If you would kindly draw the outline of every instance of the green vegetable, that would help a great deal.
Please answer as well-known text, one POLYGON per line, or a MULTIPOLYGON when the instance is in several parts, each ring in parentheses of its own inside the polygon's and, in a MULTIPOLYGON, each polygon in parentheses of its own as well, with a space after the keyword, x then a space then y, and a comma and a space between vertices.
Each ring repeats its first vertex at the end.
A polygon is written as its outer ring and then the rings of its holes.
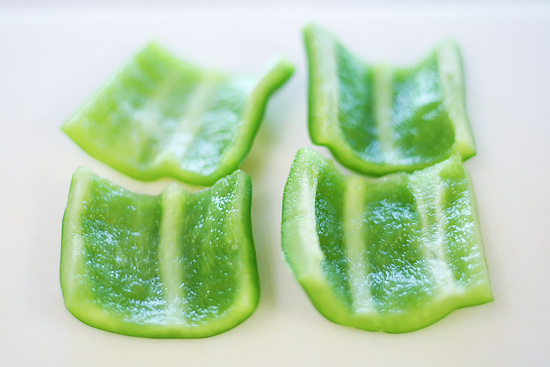
POLYGON ((286 260, 317 309, 327 318, 335 323, 373 331, 378 330, 394 333, 413 331, 428 326, 457 308, 491 302, 492 295, 479 227, 472 188, 459 156, 454 156, 429 168, 412 173, 397 173, 378 179, 342 175, 332 163, 313 151, 305 148, 299 151, 293 164, 284 192, 282 226, 282 245, 286 260))
POLYGON ((179 185, 171 184, 158 196, 143 195, 130 192, 84 168, 79 168, 74 174, 63 222, 61 261, 61 284, 66 306, 73 315, 90 326, 117 333, 136 336, 159 338, 195 338, 211 336, 225 331, 240 323, 253 313, 259 301, 259 285, 251 226, 251 179, 240 170, 220 180, 212 188, 189 194, 179 185))
POLYGON ((349 168, 365 174, 380 175, 398 171, 411 171, 423 168, 444 160, 458 152, 464 160, 475 154, 474 141, 466 113, 462 66, 460 53, 455 43, 447 42, 438 45, 428 57, 413 67, 398 69, 384 65, 368 66, 351 53, 329 33, 317 26, 312 25, 305 28, 305 39, 309 62, 309 128, 311 139, 315 144, 328 147, 336 159, 349 168))
POLYGON ((143 180, 151 180, 166 176, 170 176, 191 184, 208 185, 236 170, 251 148, 252 142, 262 120, 268 99, 293 74, 293 66, 285 60, 279 61, 259 77, 232 76, 216 71, 204 70, 175 58, 154 42, 140 52, 105 88, 100 91, 71 118, 63 125, 62 130, 90 155, 132 177, 143 180))

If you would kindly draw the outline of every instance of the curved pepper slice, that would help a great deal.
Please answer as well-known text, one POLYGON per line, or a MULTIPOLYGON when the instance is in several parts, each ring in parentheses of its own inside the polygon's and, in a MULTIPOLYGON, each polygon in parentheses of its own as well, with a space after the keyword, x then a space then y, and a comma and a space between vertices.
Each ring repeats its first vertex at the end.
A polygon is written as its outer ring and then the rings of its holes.
POLYGON ((446 159, 458 151, 464 160, 475 154, 474 141, 466 113, 462 66, 460 53, 455 43, 448 42, 438 45, 432 53, 421 62, 413 67, 398 69, 384 65, 368 66, 351 53, 329 33, 317 26, 312 25, 305 28, 305 40, 309 62, 309 128, 311 139, 315 144, 328 147, 336 159, 349 168, 365 174, 378 175, 399 171, 411 171, 429 166, 446 159))
POLYGON ((458 308, 480 304, 491 301, 492 295, 471 185, 459 157, 455 156, 434 166, 411 174, 399 173, 376 179, 342 175, 333 164, 312 150, 303 149, 298 152, 283 193, 282 244, 286 260, 316 308, 327 318, 336 323, 366 330, 396 333, 413 331, 428 326, 458 308))
POLYGON ((61 261, 61 284, 66 306, 73 315, 90 326, 117 333, 135 336, 158 338, 195 338, 211 336, 228 330, 240 323, 253 313, 259 301, 259 285, 251 226, 251 180, 244 172, 238 171, 220 180, 211 188, 191 194, 178 185, 172 183, 158 196, 143 195, 130 192, 84 168, 79 168, 74 174, 63 222, 61 261))
POLYGON ((132 177, 143 180, 151 180, 170 175, 184 182, 200 185, 210 185, 220 178, 233 172, 248 153, 263 117, 268 99, 292 75, 294 68, 289 62, 282 60, 275 64, 259 77, 233 76, 220 72, 202 69, 175 58, 154 42, 140 52, 106 87, 99 92, 62 126, 62 130, 90 155, 132 177))

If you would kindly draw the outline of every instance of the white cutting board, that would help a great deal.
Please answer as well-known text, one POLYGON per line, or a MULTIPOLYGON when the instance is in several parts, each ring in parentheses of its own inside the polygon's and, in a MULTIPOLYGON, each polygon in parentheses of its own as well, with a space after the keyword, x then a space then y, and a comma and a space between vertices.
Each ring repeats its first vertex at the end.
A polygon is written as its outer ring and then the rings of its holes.
POLYGON ((0 11, 0 366, 347 366, 440 366, 541 366, 550 364, 550 239, 550 173, 550 7, 542 5, 524 6, 416 6, 396 3, 393 7, 292 7, 216 8, 96 11, 0 11), (82 324, 65 310, 58 280, 61 224, 72 172, 82 164, 129 188, 141 192, 159 193, 168 180, 149 184, 137 182, 90 158, 59 130, 60 125, 140 48, 155 38, 180 56, 203 65, 237 72, 258 73, 274 55, 287 55, 298 69, 291 81, 271 101, 266 118, 243 169, 254 177, 253 221, 262 289, 261 305, 250 319, 227 333, 203 340, 153 340, 123 336, 101 331, 82 324), (424 330, 398 335, 366 332, 336 325, 324 319, 313 307, 283 261, 280 249, 281 198, 287 173, 297 148, 311 144, 306 129, 306 69, 301 27, 313 20, 334 32, 348 46, 367 61, 407 64, 423 57, 438 40, 451 36, 461 44, 465 63, 468 108, 479 154, 465 164, 473 177, 478 200, 486 253, 495 299, 491 304, 459 310, 424 330))

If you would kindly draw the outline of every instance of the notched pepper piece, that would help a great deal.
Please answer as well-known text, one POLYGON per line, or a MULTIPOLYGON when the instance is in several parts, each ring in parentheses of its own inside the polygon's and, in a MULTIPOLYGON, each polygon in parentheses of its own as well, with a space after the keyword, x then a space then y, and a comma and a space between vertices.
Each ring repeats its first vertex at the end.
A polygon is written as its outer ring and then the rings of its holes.
POLYGON ((130 192, 84 168, 79 168, 74 174, 63 224, 61 259, 61 284, 66 306, 75 317, 92 327, 127 335, 157 338, 197 338, 215 335, 232 328, 243 321, 253 313, 259 301, 259 285, 251 226, 251 179, 240 170, 220 180, 210 188, 194 193, 188 193, 180 185, 171 184, 158 196, 143 195, 130 192))
POLYGON ((90 155, 132 177, 143 180, 152 180, 166 176, 171 176, 184 182, 199 185, 210 185, 222 177, 235 171, 249 151, 264 114, 268 98, 291 77, 294 68, 287 60, 281 60, 274 64, 258 77, 233 76, 217 71, 205 70, 175 58, 156 43, 152 43, 143 50, 103 89, 99 92, 62 126, 62 130, 90 155))
POLYGON ((309 64, 309 130, 311 139, 315 144, 328 147, 335 158, 344 165, 358 172, 371 175, 381 175, 393 172, 417 170, 447 159, 457 151, 464 161, 475 154, 475 146, 465 107, 464 85, 461 56, 457 45, 450 41, 439 44, 424 60, 414 66, 400 69, 383 65, 369 66, 346 49, 341 43, 325 30, 315 25, 309 25, 304 32, 309 64))
POLYGON ((282 245, 286 260, 316 308, 328 319, 336 323, 370 331, 383 331, 393 333, 409 332, 428 326, 458 308, 486 303, 493 300, 479 227, 472 188, 459 156, 454 156, 429 168, 409 174, 403 173, 388 175, 378 179, 342 175, 333 164, 312 150, 305 148, 299 151, 291 169, 284 193, 282 225, 282 245))

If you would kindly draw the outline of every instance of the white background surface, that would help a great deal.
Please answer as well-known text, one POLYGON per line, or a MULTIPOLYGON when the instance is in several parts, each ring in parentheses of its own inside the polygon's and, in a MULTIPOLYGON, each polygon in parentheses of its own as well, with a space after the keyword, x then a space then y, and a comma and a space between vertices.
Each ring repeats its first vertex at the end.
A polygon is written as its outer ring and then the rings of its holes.
POLYGON ((468 5, 430 6, 362 6, 318 7, 294 6, 288 1, 284 7, 230 7, 120 10, 78 9, 48 11, 22 8, 0 11, 0 366, 364 366, 542 366, 550 364, 550 285, 550 243, 548 236, 550 213, 549 163, 550 109, 550 7, 543 5, 468 5), (180 56, 203 65, 237 72, 256 73, 275 55, 287 55, 298 68, 293 78, 271 101, 266 118, 243 169, 254 177, 253 222, 262 290, 261 304, 255 314, 241 325, 225 334, 203 340, 154 340, 120 336, 85 326, 66 311, 59 284, 59 256, 62 218, 72 173, 80 165, 85 165, 128 188, 142 192, 158 193, 168 181, 146 184, 131 180, 89 157, 58 129, 63 122, 140 48, 155 38, 180 56), (283 186, 297 148, 311 144, 306 129, 306 69, 301 29, 308 21, 315 21, 329 29, 365 60, 405 64, 422 58, 435 42, 451 35, 461 44, 465 62, 468 109, 478 148, 478 155, 467 162, 477 193, 486 252, 495 298, 491 304, 459 310, 424 330, 400 335, 364 332, 329 323, 314 309, 282 260, 280 248, 280 215, 283 186))

